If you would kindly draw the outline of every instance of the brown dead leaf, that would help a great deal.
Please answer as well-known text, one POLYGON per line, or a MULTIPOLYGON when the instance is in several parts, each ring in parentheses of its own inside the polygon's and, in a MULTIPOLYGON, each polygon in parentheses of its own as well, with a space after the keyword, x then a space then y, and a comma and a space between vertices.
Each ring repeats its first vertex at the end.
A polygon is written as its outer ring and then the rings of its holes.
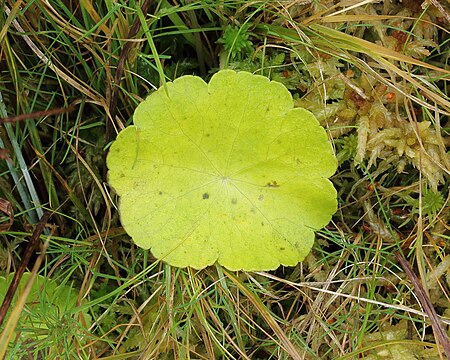
POLYGON ((0 198, 0 212, 4 213, 8 218, 9 216, 9 221, 5 223, 0 223, 0 231, 8 231, 10 228, 13 222, 14 213, 10 202, 2 198, 0 198))

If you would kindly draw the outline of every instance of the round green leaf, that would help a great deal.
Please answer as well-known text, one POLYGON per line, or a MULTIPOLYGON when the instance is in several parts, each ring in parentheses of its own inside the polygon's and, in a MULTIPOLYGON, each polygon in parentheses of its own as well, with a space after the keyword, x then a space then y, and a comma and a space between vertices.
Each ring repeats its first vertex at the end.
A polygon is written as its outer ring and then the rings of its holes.
POLYGON ((184 76, 153 93, 136 108, 133 124, 120 132, 108 155, 109 181, 120 197, 119 209, 123 226, 138 246, 151 250, 155 257, 175 266, 200 269, 217 262, 231 270, 270 270, 282 265, 292 266, 303 260, 313 245, 314 231, 326 225, 336 210, 337 205, 335 189, 328 178, 336 171, 336 161, 325 131, 312 114, 304 109, 294 108, 291 94, 282 84, 270 81, 266 77, 228 70, 222 70, 215 74, 207 85, 200 77, 184 76))

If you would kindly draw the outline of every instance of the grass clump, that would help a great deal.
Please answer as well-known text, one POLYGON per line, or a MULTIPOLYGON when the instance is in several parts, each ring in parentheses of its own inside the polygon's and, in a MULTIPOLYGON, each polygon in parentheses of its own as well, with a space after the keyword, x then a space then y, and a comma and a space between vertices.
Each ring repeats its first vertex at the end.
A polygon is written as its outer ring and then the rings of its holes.
POLYGON ((446 340, 440 336, 423 303, 415 300, 419 290, 392 254, 400 250, 413 267, 420 284, 446 330, 450 321, 448 268, 450 139, 448 82, 449 34, 449 7, 439 2, 389 1, 352 4, 326 0, 306 2, 236 1, 71 2, 55 1, 5 1, 1 8, 0 157, 0 275, 12 274, 20 265, 27 243, 41 214, 49 210, 54 214, 40 238, 48 243, 45 256, 33 255, 27 270, 42 275, 49 283, 72 287, 77 303, 70 311, 62 307, 45 317, 45 301, 26 301, 20 291, 15 297, 24 299, 23 312, 12 313, 2 327, 2 336, 12 336, 0 349, 11 358, 121 358, 173 359, 177 358, 324 359, 363 357, 393 359, 409 356, 431 359, 443 357, 446 340), (335 147, 340 169, 332 179, 338 191, 340 209, 330 225, 318 234, 313 252, 299 266, 268 272, 228 272, 218 266, 199 271, 174 268, 155 261, 149 252, 135 247, 121 227, 115 205, 116 197, 107 186, 105 156, 116 133, 129 124, 136 105, 152 90, 184 74, 200 75, 206 80, 221 67, 263 74, 288 86, 297 104, 312 111, 327 129, 335 147), (9 319, 16 320, 17 326, 8 326, 9 319))

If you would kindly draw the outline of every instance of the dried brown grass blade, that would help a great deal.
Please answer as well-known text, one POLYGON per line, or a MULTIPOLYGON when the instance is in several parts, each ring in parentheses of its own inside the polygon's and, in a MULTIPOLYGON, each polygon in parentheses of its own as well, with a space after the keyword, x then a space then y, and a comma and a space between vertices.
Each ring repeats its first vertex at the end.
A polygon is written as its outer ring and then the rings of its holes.
MULTIPOLYGON (((128 55, 133 46, 133 42, 129 41, 125 43, 125 44, 121 52, 115 74, 113 84, 109 106, 111 113, 111 120, 114 124, 117 112, 117 108, 118 90, 121 82, 121 78, 128 55)), ((137 15, 129 31, 127 38, 131 39, 136 36, 140 28, 140 20, 137 15)), ((148 10, 149 7, 152 2, 151 0, 146 0, 141 7, 141 11, 145 14, 148 10)), ((110 122, 106 122, 106 138, 109 139, 112 137, 111 124, 110 122)))
POLYGON ((13 279, 9 287, 2 304, 0 308, 0 328, 2 324, 9 308, 22 276, 26 269, 33 253, 39 248, 39 243, 40 237, 52 213, 46 212, 42 217, 39 222, 34 231, 30 239, 23 255, 22 260, 14 274, 13 279))
POLYGON ((97 11, 95 9, 91 1, 85 0, 80 0, 80 3, 83 8, 88 12, 90 17, 96 22, 99 23, 99 27, 106 35, 110 35, 111 31, 104 23, 100 23, 101 22, 101 18, 97 11))
POLYGON ((18 298, 5 326, 0 334, 0 359, 4 359, 10 341, 20 317, 20 315, 24 307, 29 294, 31 292, 32 286, 37 275, 39 269, 45 256, 45 253, 48 247, 49 242, 47 238, 47 241, 42 245, 40 254, 37 259, 30 274, 30 276, 22 292, 18 298))
POLYGON ((238 277, 224 269, 222 270, 227 276, 247 297, 254 305, 258 310, 267 323, 277 336, 280 342, 280 346, 287 352, 292 359, 301 359, 303 358, 299 353, 275 319, 270 313, 266 307, 259 298, 244 285, 238 277))
POLYGON ((0 118, 0 124, 5 123, 12 123, 21 121, 29 119, 34 119, 48 116, 57 115, 75 110, 75 106, 74 105, 70 105, 70 106, 63 108, 58 108, 42 111, 37 111, 32 113, 26 114, 20 114, 20 115, 3 118, 0 118))
POLYGON ((427 314, 429 316, 434 333, 437 340, 442 346, 447 358, 450 359, 450 340, 447 335, 437 314, 432 304, 430 299, 410 265, 404 257, 400 252, 395 252, 395 256, 398 261, 413 284, 417 298, 424 310, 427 314))

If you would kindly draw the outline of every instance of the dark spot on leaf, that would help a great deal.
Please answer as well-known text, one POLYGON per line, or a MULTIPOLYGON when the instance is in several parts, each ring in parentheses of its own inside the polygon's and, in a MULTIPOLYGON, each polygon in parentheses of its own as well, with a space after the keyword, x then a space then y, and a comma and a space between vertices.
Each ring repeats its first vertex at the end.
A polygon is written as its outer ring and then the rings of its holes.
POLYGON ((280 187, 279 183, 278 185, 276 181, 272 181, 268 183, 267 182, 266 187, 275 188, 276 188, 280 187))
POLYGON ((284 251, 286 249, 284 247, 280 247, 279 249, 280 251, 284 251))
POLYGON ((261 222, 261 226, 264 226, 265 225, 264 222, 261 222))
POLYGON ((264 200, 264 196, 261 194, 260 196, 259 194, 258 200, 263 201, 264 200))
POLYGON ((203 199, 209 199, 209 194, 208 193, 204 193, 202 196, 203 199))
POLYGON ((237 204, 237 199, 236 198, 232 198, 231 203, 233 204, 237 204))
POLYGON ((161 195, 164 193, 161 191, 159 191, 158 194, 161 195))

